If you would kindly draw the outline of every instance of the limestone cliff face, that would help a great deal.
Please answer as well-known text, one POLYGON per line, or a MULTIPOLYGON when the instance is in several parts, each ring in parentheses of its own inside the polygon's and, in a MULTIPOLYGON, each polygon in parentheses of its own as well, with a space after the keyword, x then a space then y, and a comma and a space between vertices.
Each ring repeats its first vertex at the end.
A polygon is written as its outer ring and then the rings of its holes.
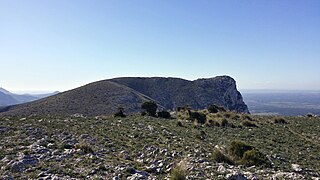
POLYGON ((113 81, 122 84, 131 88, 156 100, 160 104, 169 109, 173 109, 179 106, 183 106, 188 105, 195 109, 203 109, 207 108, 210 104, 215 104, 226 107, 226 109, 242 113, 249 113, 247 106, 244 102, 242 97, 240 93, 236 87, 236 83, 234 79, 228 76, 218 76, 218 77, 203 79, 199 79, 194 81, 190 81, 182 79, 176 78, 163 78, 159 77, 149 78, 136 78, 134 77, 110 79, 113 81))

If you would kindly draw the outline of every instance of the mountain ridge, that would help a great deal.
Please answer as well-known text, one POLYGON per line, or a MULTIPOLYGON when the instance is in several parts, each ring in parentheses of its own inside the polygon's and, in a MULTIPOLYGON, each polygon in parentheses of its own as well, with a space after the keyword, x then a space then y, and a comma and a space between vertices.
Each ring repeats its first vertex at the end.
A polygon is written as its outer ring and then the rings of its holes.
POLYGON ((179 106, 189 105, 194 109, 203 109, 212 104, 223 105, 226 109, 243 113, 249 113, 248 109, 242 98, 241 94, 236 88, 236 83, 234 79, 228 76, 218 76, 213 78, 195 80, 191 81, 179 78, 147 77, 132 77, 108 79, 95 82, 46 98, 29 103, 7 107, 0 115, 18 115, 25 116, 34 114, 41 115, 70 115, 79 113, 87 116, 108 115, 113 114, 119 106, 125 108, 125 112, 130 113, 139 112, 141 104, 146 101, 154 101, 163 109, 173 109, 179 106))

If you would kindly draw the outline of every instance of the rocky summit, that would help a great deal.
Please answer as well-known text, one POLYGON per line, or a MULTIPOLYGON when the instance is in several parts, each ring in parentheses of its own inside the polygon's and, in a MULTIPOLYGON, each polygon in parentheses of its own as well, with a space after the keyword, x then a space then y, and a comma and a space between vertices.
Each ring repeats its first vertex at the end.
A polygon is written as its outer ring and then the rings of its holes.
POLYGON ((41 115, 63 115, 82 114, 86 116, 109 115, 114 113, 118 107, 124 108, 126 113, 132 113, 140 111, 141 104, 146 101, 153 101, 157 103, 160 108, 172 110, 178 107, 187 105, 193 109, 204 109, 213 104, 221 106, 228 110, 243 113, 249 113, 247 106, 244 102, 240 93, 237 89, 235 80, 228 76, 219 76, 214 78, 200 79, 192 81, 176 78, 171 78, 155 77, 151 78, 131 77, 110 79, 96 82, 65 92, 33 102, 2 108, 0 116, 18 116, 41 115))

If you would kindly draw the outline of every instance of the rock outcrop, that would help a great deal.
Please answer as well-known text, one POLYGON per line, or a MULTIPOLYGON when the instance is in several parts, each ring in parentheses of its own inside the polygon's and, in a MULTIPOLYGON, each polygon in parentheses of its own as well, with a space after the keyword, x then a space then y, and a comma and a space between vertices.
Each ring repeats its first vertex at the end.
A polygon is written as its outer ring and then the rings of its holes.
POLYGON ((195 109, 204 109, 213 104, 219 105, 225 107, 226 109, 242 113, 249 113, 247 106, 244 102, 241 93, 237 90, 236 85, 236 81, 232 78, 228 76, 216 76, 218 77, 203 79, 199 79, 194 81, 190 81, 182 79, 176 78, 164 78, 160 77, 148 78, 138 78, 134 77, 122 78, 111 79, 111 81, 119 83, 129 87, 156 100, 160 104, 169 109, 174 109, 180 106, 188 105, 195 109))

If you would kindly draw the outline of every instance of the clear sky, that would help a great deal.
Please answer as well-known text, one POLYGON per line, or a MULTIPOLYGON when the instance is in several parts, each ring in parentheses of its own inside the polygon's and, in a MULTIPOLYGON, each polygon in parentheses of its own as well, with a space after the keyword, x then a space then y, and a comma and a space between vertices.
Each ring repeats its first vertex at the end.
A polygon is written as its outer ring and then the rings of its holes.
POLYGON ((176 0, 0 0, 0 86, 12 91, 27 90, 57 90, 62 91, 74 88, 94 81, 116 77, 127 76, 154 76, 179 77, 192 80, 198 78, 213 77, 219 75, 229 75, 235 78, 240 89, 320 89, 320 0, 176 0))

